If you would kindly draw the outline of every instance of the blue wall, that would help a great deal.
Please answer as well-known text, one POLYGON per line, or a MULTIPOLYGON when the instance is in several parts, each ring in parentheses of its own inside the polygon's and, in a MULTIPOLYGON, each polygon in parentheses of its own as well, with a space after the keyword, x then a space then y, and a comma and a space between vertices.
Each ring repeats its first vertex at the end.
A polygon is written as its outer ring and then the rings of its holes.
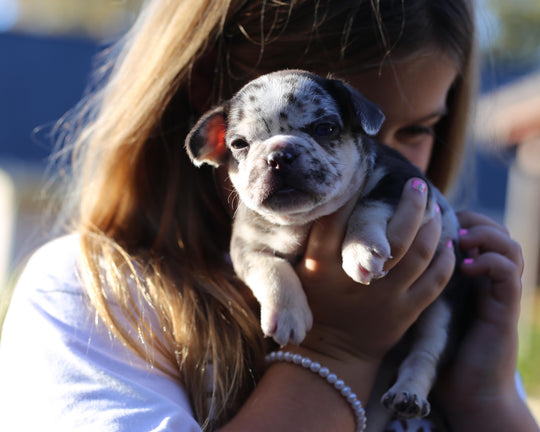
POLYGON ((41 37, 5 33, 0 36, 0 158, 21 159, 44 163, 51 150, 51 144, 45 133, 62 115, 79 101, 85 88, 94 55, 98 52, 98 45, 94 42, 82 39, 71 39, 56 37, 41 37))

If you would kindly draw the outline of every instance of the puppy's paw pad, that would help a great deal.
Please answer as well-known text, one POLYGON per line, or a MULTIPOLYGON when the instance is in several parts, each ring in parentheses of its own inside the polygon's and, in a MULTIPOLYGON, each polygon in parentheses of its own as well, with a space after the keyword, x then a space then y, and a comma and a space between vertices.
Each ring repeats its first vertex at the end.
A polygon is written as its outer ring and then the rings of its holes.
POLYGON ((420 397, 413 393, 405 392, 400 392, 396 393, 389 391, 383 395, 381 402, 386 408, 392 411, 400 418, 421 418, 427 416, 431 410, 430 403, 425 399, 420 397))

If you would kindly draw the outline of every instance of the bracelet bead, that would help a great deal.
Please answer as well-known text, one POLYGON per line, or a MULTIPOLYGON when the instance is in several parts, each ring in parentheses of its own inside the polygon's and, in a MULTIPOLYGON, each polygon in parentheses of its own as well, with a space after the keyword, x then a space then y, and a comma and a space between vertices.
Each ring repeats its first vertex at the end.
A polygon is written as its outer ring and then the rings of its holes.
POLYGON ((322 378, 326 378, 329 374, 330 372, 328 368, 327 367, 323 367, 319 370, 319 374, 322 378))
POLYGON ((338 391, 345 399, 352 409, 356 422, 356 432, 361 432, 365 431, 367 425, 365 411, 360 400, 350 387, 346 385, 344 381, 340 379, 326 367, 317 362, 312 361, 310 358, 287 351, 273 351, 264 358, 268 364, 279 362, 286 362, 298 365, 318 375, 324 379, 338 391))

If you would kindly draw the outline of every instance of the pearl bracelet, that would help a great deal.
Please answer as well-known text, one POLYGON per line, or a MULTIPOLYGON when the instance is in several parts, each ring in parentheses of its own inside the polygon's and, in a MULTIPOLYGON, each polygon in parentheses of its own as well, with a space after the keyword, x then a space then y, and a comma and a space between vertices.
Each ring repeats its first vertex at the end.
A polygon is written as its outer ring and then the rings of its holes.
POLYGON ((365 411, 361 403, 356 394, 352 392, 351 388, 345 385, 344 381, 338 378, 335 374, 330 372, 328 368, 323 366, 319 363, 314 361, 307 357, 287 351, 276 351, 269 354, 264 358, 269 365, 276 362, 286 362, 298 365, 318 375, 323 378, 337 390, 345 399, 350 405, 353 411, 356 422, 356 432, 363 432, 366 428, 366 418, 365 411))

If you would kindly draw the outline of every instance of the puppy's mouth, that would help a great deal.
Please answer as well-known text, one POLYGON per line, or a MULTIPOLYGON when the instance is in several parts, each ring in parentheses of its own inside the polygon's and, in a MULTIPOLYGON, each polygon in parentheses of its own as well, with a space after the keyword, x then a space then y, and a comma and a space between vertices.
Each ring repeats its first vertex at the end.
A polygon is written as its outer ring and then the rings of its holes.
POLYGON ((285 198, 289 197, 295 194, 299 193, 299 190, 293 187, 284 187, 271 194, 272 196, 279 198, 277 199, 285 198))
POLYGON ((312 192, 305 189, 302 184, 298 184, 280 178, 274 179, 266 183, 265 188, 263 188, 264 192, 261 196, 261 206, 272 211, 284 212, 297 210, 299 207, 305 208, 308 203, 314 203, 315 199, 312 192))

